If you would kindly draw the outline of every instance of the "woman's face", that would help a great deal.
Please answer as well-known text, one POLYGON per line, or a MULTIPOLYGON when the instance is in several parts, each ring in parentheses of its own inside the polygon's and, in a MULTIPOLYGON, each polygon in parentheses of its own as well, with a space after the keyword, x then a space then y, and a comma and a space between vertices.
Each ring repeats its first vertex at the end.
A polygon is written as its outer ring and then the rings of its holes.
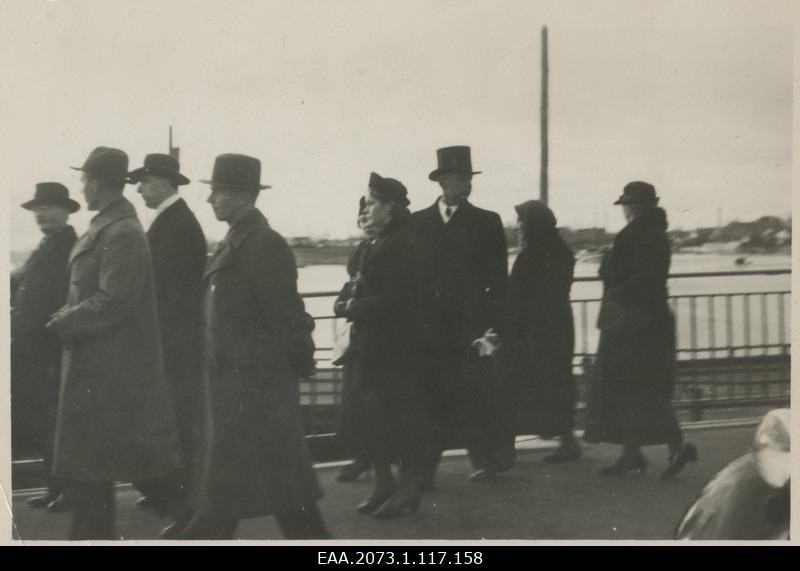
POLYGON ((524 238, 523 229, 523 224, 522 220, 518 215, 517 217, 515 227, 515 232, 517 236, 520 243, 522 242, 524 238))
POLYGON ((380 229, 384 228, 391 220, 391 213, 393 202, 383 202, 372 194, 368 192, 365 196, 365 212, 366 223, 364 226, 365 232, 368 227, 380 229))

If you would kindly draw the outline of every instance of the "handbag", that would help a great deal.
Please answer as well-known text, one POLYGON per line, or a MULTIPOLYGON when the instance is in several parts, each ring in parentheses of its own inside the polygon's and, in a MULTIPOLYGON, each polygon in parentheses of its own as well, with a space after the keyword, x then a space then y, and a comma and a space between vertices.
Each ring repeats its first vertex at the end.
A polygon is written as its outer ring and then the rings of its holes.
POLYGON ((352 336, 352 329, 353 323, 350 321, 345 321, 336 331, 334 336, 331 359, 333 366, 339 366, 344 364, 353 351, 352 336))
POLYGON ((607 331, 637 331, 645 328, 651 323, 651 313, 647 306, 643 303, 625 304, 615 300, 603 300, 601 304, 597 322, 597 326, 600 330, 607 331))

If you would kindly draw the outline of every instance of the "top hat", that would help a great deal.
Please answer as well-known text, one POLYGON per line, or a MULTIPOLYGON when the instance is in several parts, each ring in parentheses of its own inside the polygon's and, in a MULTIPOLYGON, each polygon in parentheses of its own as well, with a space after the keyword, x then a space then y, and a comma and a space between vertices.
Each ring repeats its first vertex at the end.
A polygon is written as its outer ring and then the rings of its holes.
POLYGON ((165 178, 171 181, 175 186, 185 185, 190 183, 189 179, 179 172, 180 165, 177 159, 167 154, 153 153, 146 155, 144 162, 144 166, 128 173, 128 177, 131 183, 136 183, 144 176, 149 174, 165 178))
POLYGON ((54 205, 64 207, 69 213, 73 213, 80 209, 80 204, 69 198, 69 193, 67 188, 62 184, 55 182, 36 183, 35 194, 33 199, 22 204, 21 206, 26 209, 31 210, 38 206, 54 205))
POLYGON ((84 163, 82 167, 69 167, 75 170, 79 170, 94 175, 100 176, 110 181, 120 183, 127 183, 128 163, 128 155, 123 151, 118 149, 106 147, 97 147, 91 153, 84 163))
POLYGON ((437 152, 438 168, 433 171, 429 174, 429 180, 436 181, 443 174, 454 173, 475 175, 473 174, 480 174, 481 171, 472 171, 471 151, 469 146, 451 146, 438 149, 437 152))
POLYGON ((223 154, 216 157, 211 180, 200 180, 200 182, 210 185, 244 190, 251 189, 268 189, 270 186, 260 184, 261 163, 259 159, 239 154, 223 154))
POLYGON ((376 173, 371 172, 369 182, 369 189, 387 201, 394 202, 401 206, 407 206, 411 203, 407 197, 407 189, 401 182, 395 179, 382 177, 376 173))
POLYGON ((623 194, 613 203, 616 205, 639 204, 646 205, 657 205, 660 198, 656 196, 655 187, 647 182, 637 181, 626 184, 623 190, 623 194))

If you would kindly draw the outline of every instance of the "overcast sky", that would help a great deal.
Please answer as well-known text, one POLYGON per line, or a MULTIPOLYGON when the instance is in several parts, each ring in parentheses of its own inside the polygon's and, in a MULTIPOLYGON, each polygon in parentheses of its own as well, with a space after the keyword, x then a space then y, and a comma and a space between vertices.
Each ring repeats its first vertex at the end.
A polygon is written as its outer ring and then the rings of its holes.
MULTIPOLYGON (((364 192, 370 170, 404 181, 415 209, 432 204, 439 188, 426 177, 436 165, 435 148, 455 144, 472 145, 474 166, 485 173, 474 178, 473 202, 512 221, 514 204, 538 196, 539 138, 540 29, 549 27, 551 82, 551 204, 562 225, 621 227, 622 213, 610 205, 626 182, 642 178, 655 184, 674 226, 715 225, 720 208, 723 222, 769 214, 788 216, 791 210, 793 43, 789 1, 585 2, 493 1, 206 1, 162 0, 4 1, 0 21, 0 53, 6 72, 0 86, 4 110, 2 147, 14 250, 31 246, 40 238, 28 212, 18 207, 41 181, 62 181, 82 204, 78 174, 67 167, 80 164, 95 145, 117 146, 128 152, 134 169, 148 152, 167 152, 167 126, 173 125, 185 175, 194 180, 209 177, 217 153, 242 152, 262 159, 262 181, 273 186, 258 201, 274 227, 286 235, 346 236, 354 233, 356 200, 364 192)), ((226 227, 215 221, 206 201, 208 186, 195 182, 181 190, 211 238, 221 238, 226 227)), ((90 214, 83 211, 73 219, 79 232, 86 228, 90 214)), ((133 186, 126 194, 141 207, 133 186)))

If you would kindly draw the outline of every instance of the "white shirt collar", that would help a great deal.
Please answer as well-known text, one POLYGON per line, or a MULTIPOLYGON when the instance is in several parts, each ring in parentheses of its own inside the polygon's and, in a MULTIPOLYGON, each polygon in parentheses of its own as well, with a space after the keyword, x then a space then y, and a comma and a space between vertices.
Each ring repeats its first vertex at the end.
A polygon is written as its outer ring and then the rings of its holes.
POLYGON ((182 198, 178 192, 172 195, 166 199, 157 207, 155 215, 153 221, 168 208, 182 198))
POLYGON ((445 204, 440 196, 437 201, 438 206, 440 214, 444 223, 448 223, 460 205, 449 206, 445 204), (447 208, 451 209, 449 218, 446 213, 447 208))

